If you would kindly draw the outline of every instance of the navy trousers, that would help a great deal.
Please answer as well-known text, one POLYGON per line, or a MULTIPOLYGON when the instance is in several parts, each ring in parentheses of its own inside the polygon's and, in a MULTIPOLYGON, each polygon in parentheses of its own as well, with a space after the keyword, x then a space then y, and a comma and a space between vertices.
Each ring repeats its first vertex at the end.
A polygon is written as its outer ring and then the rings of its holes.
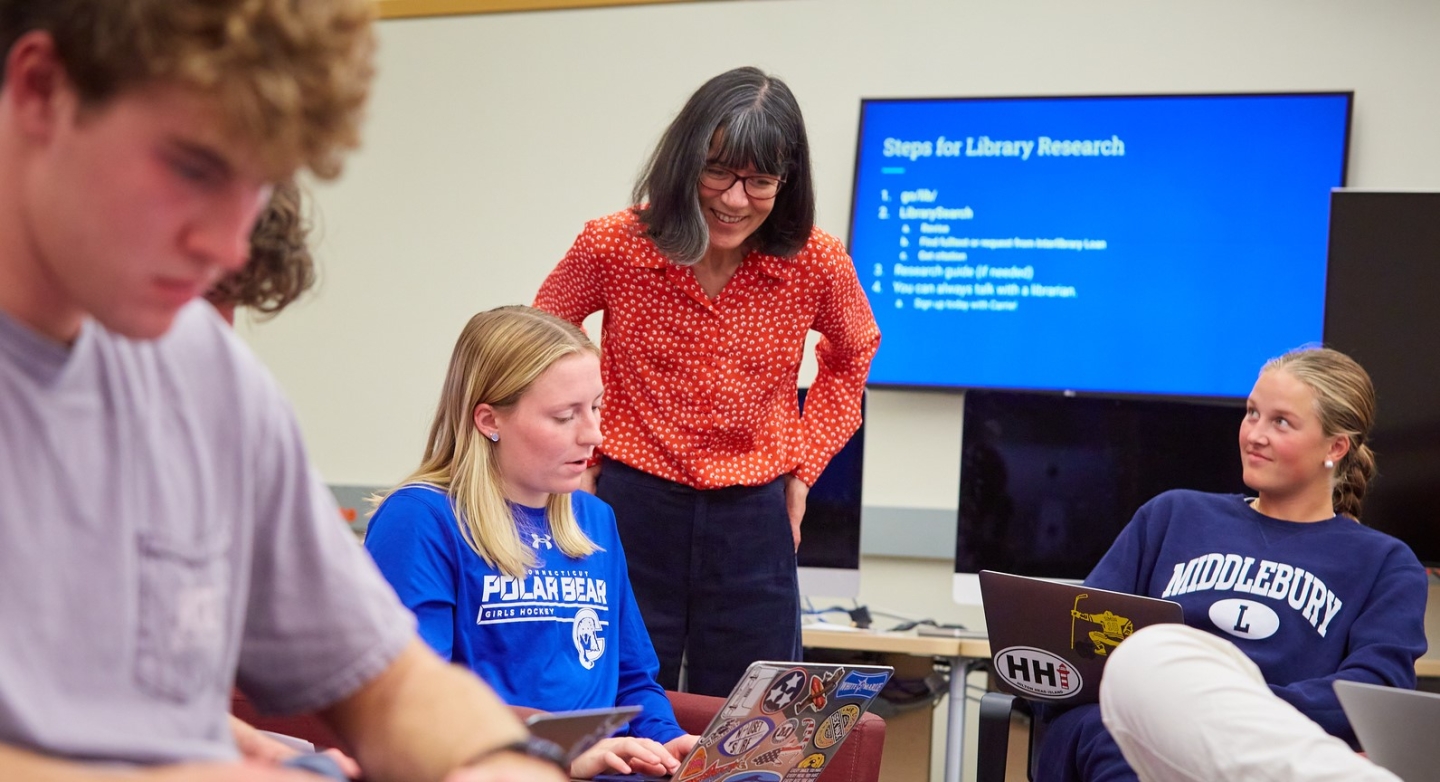
POLYGON ((1138 778, 1125 759, 1118 745, 1102 723, 1099 704, 1087 704, 1064 711, 1037 709, 1037 718, 1049 720, 1036 764, 1035 782, 1136 782, 1138 778))
POLYGON ((727 696, 750 663, 757 660, 800 660, 801 645, 798 584, 793 540, 785 505, 783 478, 762 486, 699 490, 644 473, 614 460, 604 461, 596 494, 614 508, 634 593, 660 662, 659 683, 668 690, 678 689, 682 658, 685 662, 687 691, 708 695, 727 696))

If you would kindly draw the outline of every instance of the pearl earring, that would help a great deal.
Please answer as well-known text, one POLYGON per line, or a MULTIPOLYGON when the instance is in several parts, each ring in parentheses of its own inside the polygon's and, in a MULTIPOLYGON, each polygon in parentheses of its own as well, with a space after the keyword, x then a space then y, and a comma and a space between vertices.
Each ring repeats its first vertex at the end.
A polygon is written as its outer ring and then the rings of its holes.
POLYGON ((493 432, 488 435, 489 439, 493 442, 498 442, 500 438, 498 432, 493 432))
POLYGON ((1325 469, 1333 469, 1334 465, 1334 461, 1330 459, 1326 459, 1324 462, 1325 469))

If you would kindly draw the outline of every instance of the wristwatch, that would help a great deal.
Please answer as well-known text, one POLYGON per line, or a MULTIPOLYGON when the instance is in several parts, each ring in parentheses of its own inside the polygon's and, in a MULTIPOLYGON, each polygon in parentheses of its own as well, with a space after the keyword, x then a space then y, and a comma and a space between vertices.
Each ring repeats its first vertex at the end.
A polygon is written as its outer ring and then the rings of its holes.
POLYGON ((524 755, 553 764, 568 775, 569 767, 567 752, 554 742, 532 735, 511 743, 482 752, 463 765, 469 766, 487 759, 498 753, 511 752, 524 755))

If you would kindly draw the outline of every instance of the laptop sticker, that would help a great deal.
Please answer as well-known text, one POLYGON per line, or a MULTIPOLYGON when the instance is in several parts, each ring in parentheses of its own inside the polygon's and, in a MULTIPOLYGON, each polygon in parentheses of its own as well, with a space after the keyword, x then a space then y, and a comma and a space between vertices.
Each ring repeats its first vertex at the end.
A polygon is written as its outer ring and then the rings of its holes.
POLYGON ((1069 697, 1079 691, 1083 684, 1080 674, 1064 659, 1044 650, 1025 646, 1013 646, 1002 650, 994 656, 994 673, 1012 687, 1030 696, 1045 699, 1061 699, 1069 697))
POLYGON ((772 743, 781 744, 786 743, 795 736, 799 729, 799 722, 796 718, 791 718, 777 728, 771 736, 772 743))
POLYGON ((858 721, 861 714, 859 706, 852 704, 847 704, 842 706, 821 723, 818 734, 814 738, 815 746, 820 749, 827 749, 841 742, 858 721))
POLYGON ((864 667, 856 671, 848 666, 804 663, 755 663, 749 668, 673 779, 680 782, 813 782, 841 743, 848 737, 892 673, 888 668, 864 667))
POLYGON ((1075 597, 1075 604, 1071 612, 1072 619, 1071 648, 1085 654, 1088 647, 1083 644, 1077 647, 1076 620, 1098 625, 1100 629, 1088 631, 1087 636, 1093 647, 1093 655, 1103 656, 1134 632, 1135 628, 1133 623, 1129 618, 1115 614, 1107 608, 1098 613, 1083 612, 1079 610, 1080 602, 1090 597, 1088 593, 1083 593, 1075 597))
POLYGON ((826 708, 830 696, 839 685, 842 671, 837 669, 827 672, 823 680, 820 676, 811 675, 808 691, 797 703, 795 707, 795 713, 798 714, 808 709, 818 714, 826 708))
POLYGON ((889 678, 889 674, 883 672, 868 674, 857 671, 851 671, 842 681, 835 693, 837 699, 858 697, 859 698, 872 698, 879 695, 889 678))
POLYGON ((739 725, 721 740, 719 750, 722 754, 733 757, 744 754, 759 745, 771 732, 773 728, 773 722, 767 717, 756 717, 739 725))
POLYGON ((783 711, 800 697, 805 688, 807 675, 804 669, 796 668, 785 672, 776 678, 767 690, 765 698, 762 703, 762 711, 772 714, 783 711))

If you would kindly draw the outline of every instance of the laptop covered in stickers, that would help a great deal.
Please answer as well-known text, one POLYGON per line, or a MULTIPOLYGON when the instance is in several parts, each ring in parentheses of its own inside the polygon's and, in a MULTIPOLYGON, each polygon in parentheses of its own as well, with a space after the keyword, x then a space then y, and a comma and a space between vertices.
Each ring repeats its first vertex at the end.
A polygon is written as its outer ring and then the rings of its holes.
MULTIPOLYGON (((894 668, 883 666, 758 661, 750 665, 692 750, 675 772, 670 782, 815 782, 892 675, 894 668)), ((601 782, 617 782, 660 778, 637 775, 602 774, 594 778, 601 782)))
POLYGON ((998 690, 1031 699, 1068 706, 1098 702, 1101 676, 1109 653, 1134 631, 1153 624, 1183 622, 1183 610, 1177 602, 1069 583, 981 570, 979 580, 991 651, 991 671, 998 690))

